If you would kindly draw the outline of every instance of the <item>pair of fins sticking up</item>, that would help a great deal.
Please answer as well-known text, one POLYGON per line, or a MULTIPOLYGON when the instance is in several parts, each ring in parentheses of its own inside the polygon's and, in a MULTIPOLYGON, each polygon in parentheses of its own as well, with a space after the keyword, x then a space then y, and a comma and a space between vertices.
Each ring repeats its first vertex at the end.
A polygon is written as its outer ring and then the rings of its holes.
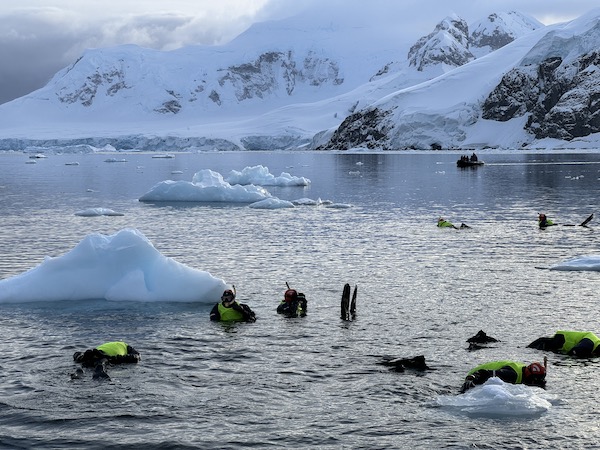
POLYGON ((344 287, 341 302, 341 320, 347 321, 354 320, 356 316, 356 306, 357 290, 357 286, 355 285, 351 301, 350 297, 351 287, 347 282, 344 287))

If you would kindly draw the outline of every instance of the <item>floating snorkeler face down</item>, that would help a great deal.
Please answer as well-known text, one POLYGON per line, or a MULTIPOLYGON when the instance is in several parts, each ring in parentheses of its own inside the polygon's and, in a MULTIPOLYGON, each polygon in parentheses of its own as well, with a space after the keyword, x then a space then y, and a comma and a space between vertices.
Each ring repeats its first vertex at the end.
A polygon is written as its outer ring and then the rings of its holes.
POLYGON ((538 362, 535 362, 525 367, 524 372, 524 381, 526 384, 543 387, 545 385, 546 369, 543 365, 538 362))

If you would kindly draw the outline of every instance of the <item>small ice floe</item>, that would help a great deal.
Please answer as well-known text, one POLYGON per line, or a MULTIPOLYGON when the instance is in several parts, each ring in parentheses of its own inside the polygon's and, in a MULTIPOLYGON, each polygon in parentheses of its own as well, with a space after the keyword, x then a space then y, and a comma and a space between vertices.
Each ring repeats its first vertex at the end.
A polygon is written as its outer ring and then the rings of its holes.
POLYGON ((251 208, 260 209, 274 209, 291 208, 295 207, 293 203, 288 201, 275 198, 269 198, 247 205, 251 208))
POLYGON ((159 159, 170 159, 175 157, 175 155, 174 154, 170 154, 166 153, 168 154, 162 154, 152 155, 152 158, 159 159))
POLYGON ((316 200, 308 198, 302 198, 291 201, 294 205, 303 206, 320 206, 324 205, 325 206, 331 205, 334 203, 330 200, 323 200, 320 198, 316 199, 316 200))
POLYGON ((294 200, 291 202, 295 205, 299 205, 304 206, 304 205, 309 206, 315 206, 317 205, 317 201, 313 199, 307 198, 301 198, 299 199, 294 200))
POLYGON ((556 397, 537 387, 532 387, 521 384, 508 384, 496 377, 488 379, 485 384, 472 388, 463 394, 452 396, 440 396, 436 401, 437 405, 453 410, 459 413, 481 417, 499 417, 538 416, 548 411, 552 406, 551 400, 556 401, 556 397))
POLYGON ((570 259, 554 265, 549 268, 550 270, 565 271, 600 271, 600 255, 589 255, 587 256, 582 256, 570 259))
POLYGON ((86 192, 91 192, 89 193, 97 192, 92 189, 88 189, 90 188, 86 189, 86 192))
POLYGON ((331 204, 323 205, 327 208, 338 209, 344 209, 351 208, 354 206, 350 204, 338 203, 333 203, 331 204))
POLYGON ((348 174, 354 176, 358 176, 362 173, 361 172, 357 170, 358 171, 349 171, 348 174))
POLYGON ((36 153, 38 154, 30 155, 29 158, 34 159, 42 159, 47 158, 47 156, 41 153, 36 153))
POLYGON ((301 199, 292 200, 292 204, 299 206, 320 206, 324 205, 325 206, 331 205, 334 203, 330 200, 323 200, 320 198, 316 199, 316 200, 308 198, 299 198, 301 199))
POLYGON ((360 166, 364 165, 364 163, 360 161, 359 161, 355 163, 357 164, 356 165, 360 166))
POLYGON ((75 215, 84 217, 105 216, 124 216, 124 214, 116 212, 111 209, 105 208, 89 208, 84 210, 76 212, 75 215))
POLYGON ((110 163, 127 162, 127 160, 125 159, 109 158, 104 161, 105 162, 110 163))
POLYGON ((29 160, 24 163, 28 164, 36 164, 36 161, 34 160, 29 160))
POLYGON ((73 162, 69 162, 65 163, 65 165, 70 166, 78 166, 79 164, 79 162, 75 162, 77 161, 73 162))
POLYGON ((178 170, 171 171, 171 174, 183 174, 183 171, 179 170, 178 170))

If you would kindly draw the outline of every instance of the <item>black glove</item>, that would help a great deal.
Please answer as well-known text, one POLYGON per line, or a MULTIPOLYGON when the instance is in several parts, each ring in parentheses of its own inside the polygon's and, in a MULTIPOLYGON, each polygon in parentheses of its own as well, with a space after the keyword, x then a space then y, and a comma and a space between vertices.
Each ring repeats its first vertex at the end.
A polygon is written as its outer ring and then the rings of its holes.
POLYGON ((468 375, 465 379, 465 381, 462 386, 460 392, 461 393, 463 393, 472 388, 475 387, 476 383, 475 384, 476 377, 473 375, 468 375))

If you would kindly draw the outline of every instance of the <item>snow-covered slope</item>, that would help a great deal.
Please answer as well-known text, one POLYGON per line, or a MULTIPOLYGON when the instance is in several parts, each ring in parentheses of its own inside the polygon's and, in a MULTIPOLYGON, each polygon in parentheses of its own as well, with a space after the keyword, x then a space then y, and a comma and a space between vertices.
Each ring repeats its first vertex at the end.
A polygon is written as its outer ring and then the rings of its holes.
MULTIPOLYGON (((143 150, 211 149, 348 148, 359 146, 388 149, 472 146, 511 146, 530 143, 536 138, 584 135, 585 130, 572 134, 537 132, 552 128, 539 120, 529 123, 532 108, 516 108, 510 116, 502 105, 513 102, 510 73, 517 68, 545 61, 550 53, 569 45, 575 61, 583 44, 576 45, 572 40, 583 39, 588 47, 599 44, 592 32, 582 39, 585 19, 570 24, 545 27, 530 17, 514 12, 493 14, 469 26, 457 15, 443 19, 432 32, 412 45, 398 42, 397 14, 403 14, 402 7, 383 0, 375 0, 367 6, 356 0, 339 15, 339 1, 285 20, 256 24, 227 45, 216 47, 188 47, 166 53, 130 46, 89 50, 74 64, 58 73, 44 88, 0 106, 0 150, 81 144, 143 150)), ((587 81, 579 86, 593 86, 593 63, 587 64, 587 81)), ((525 85, 535 85, 535 80, 514 74, 525 85)), ((542 104, 549 91, 540 92, 535 104, 542 104)), ((555 77, 559 85, 573 69, 555 77)), ((581 98, 573 95, 571 103, 563 103, 562 111, 581 98)), ((598 12, 587 15, 590 24, 598 12)), ((531 103, 535 94, 529 93, 527 97, 531 103)))
POLYGON ((596 145, 599 138, 593 134, 600 132, 599 102, 600 94, 599 48, 600 44, 600 10, 595 10, 572 22, 538 29, 491 53, 425 83, 398 91, 348 116, 322 148, 347 148, 361 146, 380 149, 486 147, 519 148, 526 146, 569 146, 596 145), (583 136, 583 143, 570 141, 583 136))

